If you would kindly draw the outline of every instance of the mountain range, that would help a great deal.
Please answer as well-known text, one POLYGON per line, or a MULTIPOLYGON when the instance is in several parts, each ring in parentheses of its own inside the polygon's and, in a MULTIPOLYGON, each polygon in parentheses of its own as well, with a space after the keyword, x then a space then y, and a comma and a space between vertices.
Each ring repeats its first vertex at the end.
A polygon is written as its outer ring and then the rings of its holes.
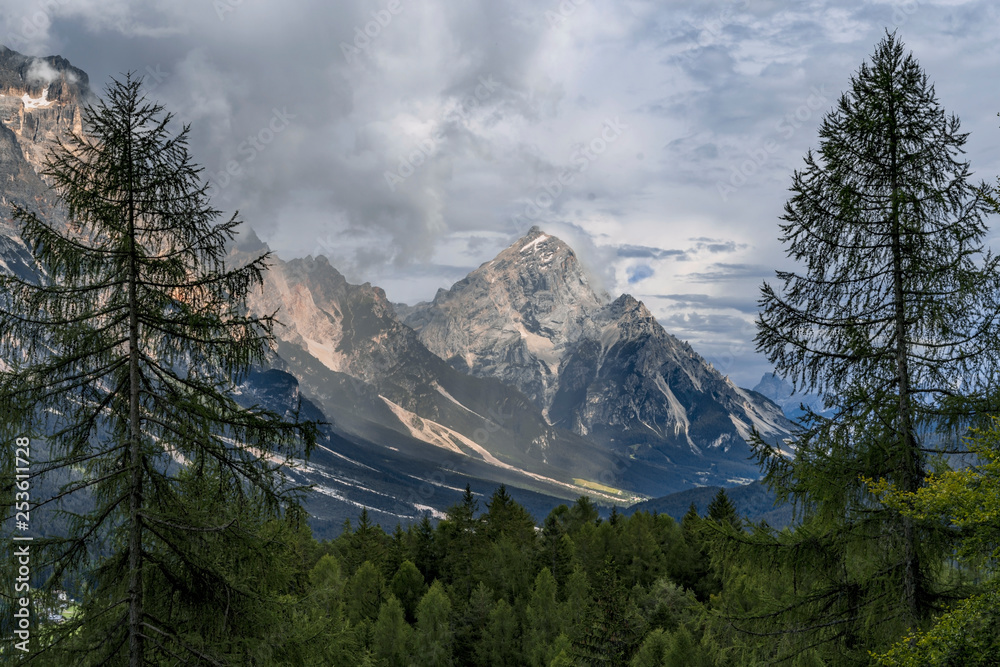
MULTIPOLYGON (((437 516, 457 501, 466 484, 484 495, 501 483, 539 519, 556 504, 586 494, 605 504, 627 504, 697 486, 746 484, 760 477, 746 440, 754 431, 772 443, 787 437, 793 427, 777 404, 759 392, 735 386, 686 344, 668 333, 641 302, 626 294, 613 298, 595 285, 569 245, 535 227, 449 289, 440 289, 432 301, 411 306, 391 303, 379 286, 350 284, 324 256, 272 261, 263 290, 247 302, 252 313, 278 313, 277 344, 268 366, 257 369, 237 391, 238 401, 261 402, 280 411, 304 399, 304 412, 326 423, 317 452, 292 472, 298 481, 315 485, 306 505, 321 536, 367 507, 383 523, 409 522, 428 512, 437 516)), ((44 157, 64 132, 83 130, 85 105, 95 100, 86 75, 61 57, 31 58, 3 48, 0 61, 0 268, 29 276, 28 254, 9 215, 15 203, 57 222, 66 219, 41 173, 44 157)), ((268 249, 251 231, 230 248, 229 262, 242 264, 268 249)))

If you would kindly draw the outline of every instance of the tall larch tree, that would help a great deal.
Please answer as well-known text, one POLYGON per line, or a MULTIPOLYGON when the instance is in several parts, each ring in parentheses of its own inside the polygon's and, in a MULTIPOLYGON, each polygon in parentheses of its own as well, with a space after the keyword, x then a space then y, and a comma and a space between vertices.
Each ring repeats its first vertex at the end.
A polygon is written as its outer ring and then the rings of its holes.
POLYGON ((757 442, 769 485, 798 508, 803 521, 796 531, 777 534, 762 527, 750 539, 733 532, 719 561, 755 562, 793 584, 788 595, 757 615, 733 621, 758 635, 784 634, 798 650, 820 645, 834 661, 867 663, 868 651, 928 622, 947 592, 936 578, 950 551, 948 532, 938 524, 920 522, 880 502, 863 480, 884 479, 904 493, 920 489, 929 466, 940 464, 940 455, 961 447, 958 434, 991 411, 997 374, 997 298, 1000 293, 997 259, 984 250, 986 202, 962 156, 966 139, 957 117, 945 113, 926 74, 894 34, 887 34, 821 125, 819 150, 807 154, 804 167, 794 174, 781 230, 788 257, 803 266, 803 272, 777 271, 778 285, 763 285, 756 342, 781 376, 791 379, 798 390, 824 395, 833 417, 808 416, 800 433, 782 450, 757 442))
POLYGON ((226 244, 236 236, 237 217, 222 220, 208 202, 207 187, 187 150, 188 126, 172 136, 169 115, 141 95, 141 80, 128 76, 107 87, 105 99, 85 111, 86 133, 69 135, 48 161, 44 174, 64 202, 68 225, 47 220, 20 208, 15 214, 24 241, 35 259, 38 281, 0 275, 0 353, 7 367, 0 377, 0 441, 7 443, 22 435, 47 444, 47 456, 32 466, 37 477, 71 469, 71 481, 60 490, 60 500, 86 493, 93 509, 72 514, 69 536, 49 542, 37 570, 52 567, 51 588, 75 571, 87 580, 81 615, 36 646, 40 659, 62 664, 126 664, 137 667, 177 660, 209 664, 251 660, 252 649, 240 634, 257 626, 249 617, 272 608, 263 589, 253 587, 280 571, 280 543, 257 531, 280 517, 297 496, 282 471, 291 457, 306 455, 316 436, 315 425, 257 407, 241 407, 231 390, 267 359, 275 319, 247 315, 244 303, 249 291, 261 287, 267 254, 235 270, 225 266, 226 244))

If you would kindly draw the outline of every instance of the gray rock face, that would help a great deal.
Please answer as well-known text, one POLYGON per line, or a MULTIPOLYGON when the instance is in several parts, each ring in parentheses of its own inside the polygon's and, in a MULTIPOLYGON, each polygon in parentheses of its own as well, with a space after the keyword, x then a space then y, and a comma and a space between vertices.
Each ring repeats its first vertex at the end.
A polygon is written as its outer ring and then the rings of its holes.
MULTIPOLYGON (((594 480, 611 467, 608 452, 587 439, 548 424, 536 407, 517 389, 492 379, 474 377, 454 369, 425 347, 413 329, 400 322, 382 290, 369 284, 352 285, 323 257, 284 261, 275 259, 265 277, 265 288, 249 300, 250 311, 260 314, 277 312, 283 326, 277 327, 278 353, 312 399, 345 430, 370 440, 385 439, 378 429, 389 429, 438 449, 440 456, 468 458, 493 470, 493 474, 513 475, 519 486, 542 484, 574 498, 589 490, 573 481, 577 478, 594 480)), ((231 260, 238 263, 256 255, 266 246, 250 240, 234 250, 231 260)))
POLYGON ((415 307, 404 321, 419 332, 421 340, 435 353, 459 370, 483 377, 492 377, 518 388, 545 412, 550 407, 557 390, 560 364, 583 335, 587 325, 607 304, 608 296, 593 289, 586 273, 572 249, 559 239, 543 233, 536 227, 520 240, 446 291, 441 289, 431 303, 415 307))
POLYGON ((61 217, 57 201, 41 174, 49 153, 67 133, 82 131, 81 108, 95 99, 89 88, 87 75, 59 56, 40 58, 26 56, 0 46, 0 185, 0 215, 8 233, 12 233, 10 211, 16 205, 51 219, 61 217))
POLYGON ((766 439, 776 440, 786 435, 791 427, 776 405, 757 393, 734 386, 688 346, 666 332, 643 304, 626 294, 609 303, 607 296, 594 290, 572 250, 560 240, 536 228, 448 290, 440 290, 432 302, 411 309, 405 321, 416 330, 427 347, 459 369, 481 377, 493 377, 518 388, 538 406, 551 424, 571 430, 630 456, 675 461, 688 455, 746 457, 749 453, 745 441, 755 427, 766 439))
POLYGON ((0 46, 0 122, 15 135, 26 160, 39 173, 50 151, 68 131, 82 132, 82 107, 97 100, 90 89, 87 75, 59 56, 40 58, 26 56, 0 46))

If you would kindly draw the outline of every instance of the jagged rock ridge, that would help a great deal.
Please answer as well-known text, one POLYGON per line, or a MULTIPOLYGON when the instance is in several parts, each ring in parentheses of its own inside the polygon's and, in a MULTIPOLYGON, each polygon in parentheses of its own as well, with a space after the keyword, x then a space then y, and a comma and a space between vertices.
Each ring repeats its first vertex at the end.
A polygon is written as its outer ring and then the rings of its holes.
POLYGON ((754 428, 771 441, 786 436, 791 426, 774 403, 755 392, 737 387, 685 344, 667 333, 643 304, 626 294, 609 303, 607 296, 593 289, 575 254, 566 244, 536 228, 448 290, 440 290, 433 301, 410 308, 405 322, 419 332, 421 340, 433 351, 459 369, 481 377, 494 377, 519 388, 541 409, 549 422, 611 447, 615 451, 663 467, 664 474, 673 478, 680 464, 687 468, 686 479, 691 483, 756 478, 756 468, 746 460, 750 454, 745 442, 754 428))
MULTIPOLYGON (((315 401, 348 432, 370 439, 385 438, 385 429, 396 432, 392 439, 411 447, 401 436, 438 447, 441 456, 468 458, 520 479, 517 484, 575 497, 589 490, 574 480, 595 480, 611 467, 609 451, 575 434, 548 424, 541 414, 521 392, 494 379, 477 378, 457 371, 427 349, 413 330, 398 320, 382 289, 368 284, 352 285, 324 257, 274 261, 265 276, 265 289, 248 303, 253 313, 279 312, 278 353, 315 401)), ((233 252, 233 261, 245 261, 266 247, 250 238, 233 252)))

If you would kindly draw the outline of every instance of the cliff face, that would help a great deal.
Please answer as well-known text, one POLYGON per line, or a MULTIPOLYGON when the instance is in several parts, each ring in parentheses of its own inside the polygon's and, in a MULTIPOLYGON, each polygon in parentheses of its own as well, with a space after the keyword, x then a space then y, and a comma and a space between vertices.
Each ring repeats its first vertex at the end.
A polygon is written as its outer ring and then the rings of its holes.
POLYGON ((65 133, 71 131, 82 132, 82 107, 95 100, 90 90, 88 76, 59 56, 40 58, 28 57, 0 46, 0 122, 14 134, 28 163, 37 171, 41 171, 48 153, 65 133))
POLYGON ((619 453, 675 468, 679 463, 709 469, 720 460, 727 469, 744 468, 736 477, 754 478, 755 469, 745 461, 750 453, 745 441, 755 427, 769 441, 783 438, 791 426, 774 403, 757 393, 734 386, 686 344, 667 333, 643 304, 627 294, 613 301, 592 287, 572 248, 535 227, 529 233, 448 290, 440 290, 433 301, 408 309, 405 322, 417 330, 426 346, 458 369, 481 377, 492 377, 520 389, 542 412, 550 423, 600 443, 619 453))
POLYGON ((49 153, 68 132, 80 133, 82 129, 82 108, 96 100, 90 90, 87 75, 61 57, 33 58, 0 46, 0 183, 4 184, 0 198, 0 220, 9 225, 11 209, 15 204, 45 216, 59 216, 56 201, 41 175, 49 153))
MULTIPOLYGON (((258 314, 278 312, 278 354, 311 398, 346 431, 370 440, 385 440, 385 429, 396 432, 397 448, 412 449, 399 435, 436 447, 439 456, 486 465, 492 474, 512 475, 520 486, 551 488, 575 497, 588 491, 573 479, 596 480, 612 467, 608 452, 593 442, 547 423, 540 411, 518 389, 489 378, 474 377, 455 369, 429 350, 412 329, 398 320, 382 289, 369 284, 351 285, 324 257, 273 261, 264 277, 265 287, 247 302, 251 311, 258 314)), ((231 260, 239 264, 267 249, 253 236, 235 248, 231 260)))
POLYGON ((420 333, 421 340, 434 352, 459 370, 483 377, 492 377, 518 388, 545 412, 550 407, 557 390, 560 364, 580 338, 589 322, 605 307, 609 297, 594 290, 574 251, 562 241, 535 229, 448 290, 439 290, 432 303, 417 306, 404 321, 420 333))

